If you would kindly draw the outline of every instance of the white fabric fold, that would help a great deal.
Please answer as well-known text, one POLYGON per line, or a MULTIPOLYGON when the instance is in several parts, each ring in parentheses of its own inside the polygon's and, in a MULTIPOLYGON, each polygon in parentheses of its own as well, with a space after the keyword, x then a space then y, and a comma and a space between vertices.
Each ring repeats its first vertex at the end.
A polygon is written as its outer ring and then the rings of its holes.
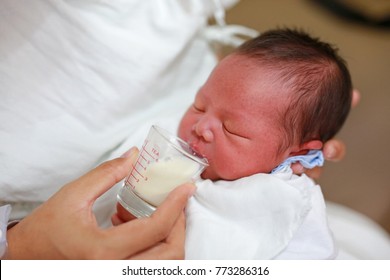
POLYGON ((7 229, 7 225, 9 218, 9 217, 11 210, 11 206, 9 205, 2 205, 4 206, 0 206, 0 259, 3 257, 6 252, 7 246, 7 241, 6 237, 7 229))
POLYGON ((271 259, 285 249, 304 220, 311 207, 311 200, 309 188, 316 186, 308 177, 303 178, 293 175, 286 168, 283 174, 258 174, 233 181, 218 181, 214 182, 207 180, 197 183, 198 188, 196 194, 189 202, 187 209, 186 259, 271 259))

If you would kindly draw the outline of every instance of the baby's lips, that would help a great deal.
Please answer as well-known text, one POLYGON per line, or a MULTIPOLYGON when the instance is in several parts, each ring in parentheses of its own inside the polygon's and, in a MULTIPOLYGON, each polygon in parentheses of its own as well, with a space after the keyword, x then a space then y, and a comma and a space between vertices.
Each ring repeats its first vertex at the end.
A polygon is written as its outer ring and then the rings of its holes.
POLYGON ((205 155, 200 152, 199 153, 199 148, 198 144, 193 142, 192 142, 187 143, 190 145, 191 153, 195 156, 202 158, 205 158, 207 162, 207 157, 205 155))
POLYGON ((199 151, 198 144, 193 142, 188 142, 191 150, 192 154, 199 157, 204 157, 199 151))

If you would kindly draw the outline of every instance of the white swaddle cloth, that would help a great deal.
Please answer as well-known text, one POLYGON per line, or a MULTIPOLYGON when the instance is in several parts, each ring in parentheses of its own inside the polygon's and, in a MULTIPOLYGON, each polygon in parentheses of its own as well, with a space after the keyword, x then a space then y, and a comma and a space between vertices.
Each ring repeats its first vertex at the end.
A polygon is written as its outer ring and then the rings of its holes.
POLYGON ((290 168, 285 168, 278 174, 257 174, 234 181, 218 181, 214 182, 207 180, 197 183, 198 188, 196 194, 190 200, 187 207, 186 259, 271 259, 285 249, 304 220, 311 207, 311 199, 309 188, 317 187, 312 180, 305 176, 299 176, 293 175, 290 168))

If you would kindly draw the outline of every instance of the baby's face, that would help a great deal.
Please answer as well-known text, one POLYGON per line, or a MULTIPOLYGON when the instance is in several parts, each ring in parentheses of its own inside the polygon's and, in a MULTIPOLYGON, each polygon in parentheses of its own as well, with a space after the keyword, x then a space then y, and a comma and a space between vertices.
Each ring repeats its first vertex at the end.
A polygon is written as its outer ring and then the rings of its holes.
POLYGON ((285 109, 287 101, 280 88, 270 81, 272 77, 269 72, 253 64, 252 60, 243 56, 231 55, 220 62, 204 85, 197 94, 193 103, 182 118, 179 128, 179 136, 190 144, 195 151, 208 159, 210 165, 202 175, 202 178, 216 180, 220 179, 233 180, 261 172, 268 173, 289 155, 289 150, 279 152, 278 149, 283 141, 282 133, 281 116, 285 109))

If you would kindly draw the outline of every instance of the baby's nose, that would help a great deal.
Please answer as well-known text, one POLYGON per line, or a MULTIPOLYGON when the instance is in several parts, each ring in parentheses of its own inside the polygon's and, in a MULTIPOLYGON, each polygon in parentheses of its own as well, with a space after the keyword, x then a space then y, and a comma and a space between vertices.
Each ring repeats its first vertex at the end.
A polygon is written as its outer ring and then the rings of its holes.
POLYGON ((192 129, 196 134, 198 136, 204 139, 204 141, 208 142, 212 142, 214 140, 214 136, 210 122, 200 120, 195 124, 194 125, 192 129))

